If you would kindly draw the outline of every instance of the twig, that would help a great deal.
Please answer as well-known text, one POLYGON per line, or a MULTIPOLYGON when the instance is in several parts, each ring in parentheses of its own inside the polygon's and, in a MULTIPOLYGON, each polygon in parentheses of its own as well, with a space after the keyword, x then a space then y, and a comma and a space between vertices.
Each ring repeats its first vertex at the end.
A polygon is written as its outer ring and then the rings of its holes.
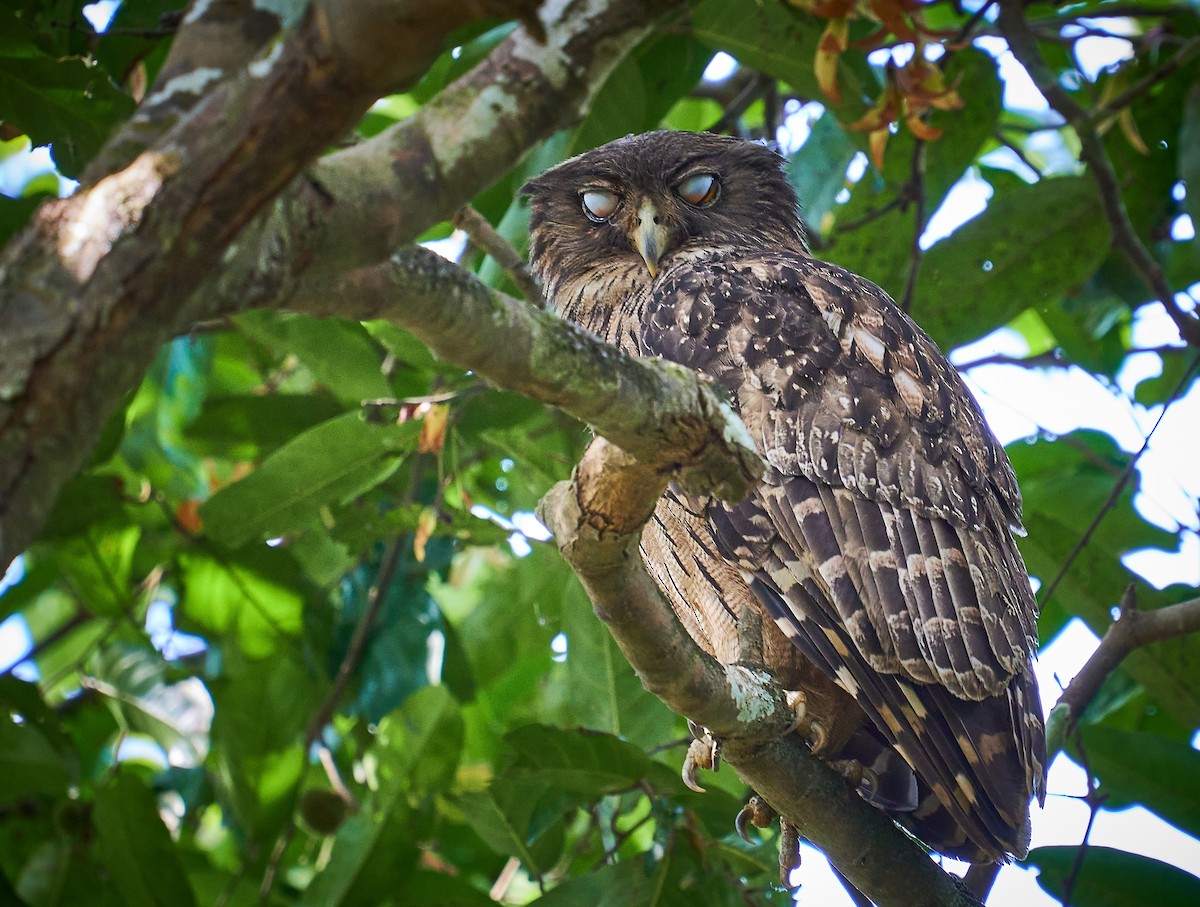
POLYGON ((761 74, 756 74, 726 107, 721 117, 705 131, 713 133, 729 133, 736 122, 773 81, 761 74))
POLYGON ((1091 114, 1093 122, 1102 121, 1119 112, 1134 100, 1162 80, 1173 73, 1200 53, 1200 35, 1190 39, 1160 66, 1141 78, 1127 89, 1111 99, 1091 114))
POLYGON ((540 282, 530 269, 523 256, 473 207, 468 205, 458 210, 452 218, 453 224, 467 234, 473 245, 489 256, 509 275, 529 303, 543 309, 547 307, 540 282))
POLYGON ((520 861, 515 857, 510 857, 501 871, 489 892, 489 897, 493 900, 499 902, 504 898, 520 866, 520 861))
POLYGON ((1074 891, 1089 845, 1090 836, 1096 816, 1105 798, 1097 794, 1095 779, 1081 741, 1079 745, 1082 766, 1087 773, 1088 794, 1084 799, 1089 808, 1089 819, 1079 846, 1076 851, 1072 865, 1064 881, 1064 889, 1060 907, 1070 907, 1074 891))
MULTIPOLYGON (((400 536, 390 544, 369 593, 367 603, 356 627, 332 685, 310 721, 306 730, 302 748, 306 756, 331 718, 364 654, 368 637, 390 586, 404 546, 407 542, 407 536, 400 536)), ((265 904, 268 900, 279 865, 296 828, 294 813, 278 836, 267 864, 259 892, 259 902, 265 904)))
POLYGON ((46 636, 35 643, 25 655, 0 671, 0 678, 7 676, 23 664, 35 661, 47 649, 84 624, 90 621, 93 617, 85 610, 80 605, 73 615, 66 621, 46 636))
POLYGON ((911 260, 904 294, 901 301, 901 309, 906 313, 911 311, 923 254, 920 244, 920 240, 925 228, 925 201, 924 178, 926 142, 918 138, 915 142, 912 157, 909 193, 915 204, 913 235, 910 254, 911 260))
POLYGON ((1013 152, 1021 162, 1036 174, 1040 180, 1042 173, 1029 159, 1021 147, 1006 137, 999 127, 993 133, 994 138, 1009 150, 1013 152))
POLYGON ((954 365, 957 371, 963 372, 976 368, 989 365, 1012 365, 1029 368, 1040 367, 1047 367, 1070 368, 1074 363, 1064 360, 1060 350, 1054 349, 1041 354, 1025 357, 1019 357, 1002 354, 993 354, 963 363, 954 365))
POLYGON ((834 226, 833 235, 837 236, 860 228, 896 209, 905 207, 910 199, 908 194, 909 189, 907 184, 898 191, 896 196, 881 207, 867 213, 858 219, 834 226))
POLYGON ((1123 203, 1117 177, 1091 115, 1080 106, 1061 85, 1041 55, 1035 34, 1026 20, 1022 2, 1000 3, 998 22, 1013 55, 1024 67, 1047 101, 1075 130, 1080 141, 1080 156, 1098 186, 1101 202, 1112 231, 1114 246, 1122 251, 1151 291, 1163 305, 1187 343, 1200 349, 1200 319, 1180 307, 1161 267, 1138 237, 1123 203))
POLYGON ((635 832, 653 818, 655 814, 651 811, 639 819, 625 831, 616 831, 615 824, 613 830, 613 843, 607 847, 593 869, 598 869, 610 861, 635 832))
POLYGON ((948 43, 952 46, 964 46, 971 34, 983 19, 997 0, 989 0, 979 7, 964 24, 952 41, 948 43))
POLYGON ((1051 713, 1047 726, 1047 763, 1062 749, 1065 739, 1108 678, 1131 652, 1152 643, 1200 631, 1200 597, 1149 611, 1138 610, 1132 584, 1123 596, 1117 618, 1109 627, 1096 650, 1060 696, 1051 713))
POLYGON ((1200 361, 1199 353, 1174 387, 1163 408, 1140 448, 1130 461, 1115 484, 1109 496, 1074 547, 1051 582, 1040 596, 1040 604, 1044 608, 1078 556, 1086 546, 1106 514, 1114 507, 1130 478, 1138 462, 1148 449, 1149 444, 1171 405, 1175 401, 1200 361))

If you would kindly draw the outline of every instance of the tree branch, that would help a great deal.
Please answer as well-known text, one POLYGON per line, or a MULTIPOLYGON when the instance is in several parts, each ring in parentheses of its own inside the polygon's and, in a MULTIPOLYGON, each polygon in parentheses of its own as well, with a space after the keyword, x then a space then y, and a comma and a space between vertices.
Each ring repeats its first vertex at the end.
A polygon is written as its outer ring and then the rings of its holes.
POLYGON ((1015 58, 1022 64, 1049 104, 1076 130, 1080 143, 1080 157, 1098 186, 1101 202, 1112 231, 1114 245, 1122 251, 1153 294, 1162 304, 1176 325, 1182 338, 1190 345, 1200 348, 1200 319, 1180 307, 1160 265, 1139 238, 1122 201, 1119 183, 1092 116, 1079 106, 1057 79, 1043 58, 1037 44, 1037 37, 1025 18, 1023 2, 1004 2, 999 4, 998 24, 1015 58))
POLYGON ((534 142, 578 117, 611 69, 653 26, 653 16, 682 6, 681 0, 551 0, 542 11, 548 37, 543 47, 520 28, 483 62, 409 120, 356 147, 325 157, 245 230, 241 230, 305 164, 346 131, 379 95, 419 75, 442 41, 437 22, 448 28, 472 14, 499 9, 492 1, 434 4, 397 0, 343 1, 329 17, 320 3, 269 54, 240 73, 216 83, 201 104, 126 168, 67 199, 47 203, 5 251, 0 275, 0 563, 6 564, 36 536, 61 488, 84 460, 107 417, 141 376, 158 347, 197 321, 249 307, 280 306, 304 296, 340 270, 379 261, 502 176, 534 142), (267 135, 288 135, 289 142, 265 141, 267 135))
POLYGON ((1092 656, 1063 692, 1051 712, 1047 726, 1047 765, 1061 749, 1083 713, 1108 678, 1132 651, 1152 643, 1200 631, 1200 598, 1148 611, 1138 610, 1132 585, 1123 596, 1117 619, 1112 623, 1092 656))
POLYGON ((498 266, 508 274, 530 304, 542 309, 547 308, 540 282, 529 267, 523 256, 475 209, 469 205, 459 209, 453 217, 454 225, 466 233, 475 247, 493 259, 498 266))
POLYGON ((681 465, 693 470, 705 487, 739 499, 762 475, 762 463, 743 426, 709 382, 689 370, 661 360, 639 360, 619 352, 577 326, 484 286, 471 274, 422 247, 409 247, 396 254, 389 262, 343 275, 310 296, 310 305, 296 309, 312 316, 335 315, 362 320, 385 318, 405 327, 439 356, 508 389, 556 407, 604 431, 605 435, 667 476, 681 465), (675 460, 660 460, 664 448, 675 460))

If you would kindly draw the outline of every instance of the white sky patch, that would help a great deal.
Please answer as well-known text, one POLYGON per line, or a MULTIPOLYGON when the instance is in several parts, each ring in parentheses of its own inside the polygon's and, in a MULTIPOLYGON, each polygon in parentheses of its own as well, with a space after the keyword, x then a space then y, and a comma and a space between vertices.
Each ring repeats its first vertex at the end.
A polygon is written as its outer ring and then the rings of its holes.
MULTIPOLYGON (((107 30, 120 5, 119 0, 98 0, 100 1, 84 6, 82 10, 84 16, 92 26, 96 32, 101 33, 107 30)), ((207 5, 202 2, 197 5, 207 5)))
POLYGON ((971 168, 955 183, 937 210, 928 221, 920 240, 921 249, 926 250, 936 242, 950 235, 964 222, 984 212, 993 193, 992 187, 979 174, 975 169, 971 168))
POLYGON ((431 240, 421 245, 448 260, 456 263, 460 261, 468 243, 468 236, 463 230, 455 229, 450 236, 439 240, 431 240))
POLYGON ((709 63, 704 72, 702 77, 704 81, 717 82, 729 77, 737 67, 737 61, 729 55, 723 52, 718 52, 709 63))

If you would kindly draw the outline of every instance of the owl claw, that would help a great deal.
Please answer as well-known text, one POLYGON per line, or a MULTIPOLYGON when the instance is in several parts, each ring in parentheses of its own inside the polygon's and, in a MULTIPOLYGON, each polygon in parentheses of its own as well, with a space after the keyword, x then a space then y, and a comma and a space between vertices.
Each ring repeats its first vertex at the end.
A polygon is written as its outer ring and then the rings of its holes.
POLYGON ((880 784, 879 777, 876 771, 853 759, 829 761, 827 764, 858 790, 860 794, 867 802, 874 803, 874 798, 880 784))
POLYGON ((824 724, 809 717, 806 696, 802 691, 789 691, 786 695, 786 702, 795 714, 796 720, 792 727, 805 741, 814 755, 822 755, 829 742, 829 734, 824 724))
POLYGON ((748 823, 758 828, 768 828, 777 814, 774 809, 759 796, 754 793, 735 817, 735 829, 743 840, 750 844, 758 843, 750 837, 746 829, 748 823))
POLYGON ((781 883, 786 887, 791 888, 790 878, 792 873, 801 866, 800 836, 796 826, 781 817, 780 822, 781 833, 780 842, 779 865, 781 883))
POLYGON ((688 727, 694 738, 690 744, 682 766, 681 777, 687 788, 699 793, 706 791, 697 781, 697 772, 702 769, 717 771, 720 765, 719 744, 707 731, 688 719, 688 727))

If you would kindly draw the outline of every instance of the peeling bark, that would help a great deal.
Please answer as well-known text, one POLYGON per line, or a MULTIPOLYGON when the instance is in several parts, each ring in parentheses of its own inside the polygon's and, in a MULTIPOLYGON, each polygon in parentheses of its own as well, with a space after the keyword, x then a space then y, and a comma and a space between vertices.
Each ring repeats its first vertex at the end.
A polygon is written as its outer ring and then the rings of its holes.
MULTIPOLYGON (((351 3, 316 7, 264 55, 235 76, 217 82, 195 108, 125 168, 66 199, 47 203, 0 257, 0 563, 6 565, 38 534, 60 489, 84 461, 107 417, 139 379, 160 345, 200 320, 248 306, 283 306, 298 288, 317 289, 344 269, 378 261, 451 212, 503 174, 538 139, 576 118, 607 73, 650 27, 650 14, 681 5, 620 0, 567 0, 544 8, 545 46, 519 29, 496 52, 411 120, 357 148, 330 156, 271 205, 302 167, 348 130, 380 94, 420 75, 448 29, 497 4, 393 2, 389 18, 343 18, 351 3), (357 41, 388 59, 366 59, 357 41), (353 21, 372 31, 370 37, 352 31, 353 21), (392 48, 404 45, 413 52, 399 58, 392 48), (242 229, 270 205, 253 229, 242 229)), ((513 0, 503 8, 528 11, 529 0, 513 0)))

